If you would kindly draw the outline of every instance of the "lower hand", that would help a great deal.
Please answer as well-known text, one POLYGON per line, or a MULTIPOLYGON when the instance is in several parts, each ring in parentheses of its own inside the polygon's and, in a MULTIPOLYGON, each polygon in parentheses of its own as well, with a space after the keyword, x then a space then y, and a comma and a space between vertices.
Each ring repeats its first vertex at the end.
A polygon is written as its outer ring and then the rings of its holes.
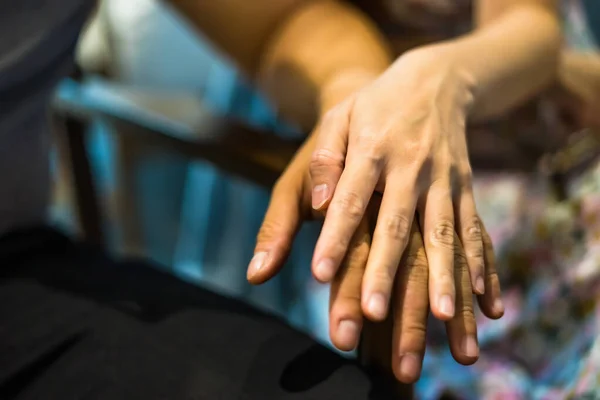
MULTIPOLYGON (((248 280, 254 284, 263 283, 275 275, 282 268, 289 253, 296 233, 304 219, 321 218, 321 213, 314 211, 311 206, 311 184, 309 168, 315 141, 314 134, 304 145, 275 186, 269 207, 257 239, 255 254, 248 268, 248 280)), ((422 235, 415 221, 410 228, 407 249, 398 269, 399 273, 390 284, 395 288, 391 305, 394 324, 392 368, 397 379, 408 384, 419 379, 425 348, 425 339, 429 306, 428 290, 429 270, 422 235)), ((362 285, 371 245, 370 215, 367 215, 360 223, 350 242, 349 248, 331 285, 329 330, 332 343, 342 351, 353 350, 358 344, 363 322, 363 315, 361 307, 362 285)), ((479 352, 477 340, 470 280, 466 258, 457 237, 454 243, 454 283, 458 289, 455 304, 457 312, 446 324, 451 351, 455 359, 462 364, 472 364, 477 360, 479 352)), ((496 279, 496 274, 491 243, 483 230, 488 279, 496 279)), ((480 302, 480 306, 485 314, 491 317, 497 316, 487 302, 480 302)), ((371 202, 370 209, 376 213, 380 205, 371 202)))

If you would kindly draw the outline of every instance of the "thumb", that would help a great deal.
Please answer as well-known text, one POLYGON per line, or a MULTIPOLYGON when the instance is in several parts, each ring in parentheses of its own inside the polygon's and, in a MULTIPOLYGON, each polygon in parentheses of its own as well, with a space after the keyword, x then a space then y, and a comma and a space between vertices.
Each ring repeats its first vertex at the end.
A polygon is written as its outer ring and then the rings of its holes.
POLYGON ((353 103, 353 97, 350 98, 330 110, 324 115, 317 134, 317 138, 310 165, 310 173, 312 185, 312 206, 314 210, 322 211, 327 208, 343 171, 348 141, 348 131, 350 123, 350 113, 353 103))
POLYGON ((290 253, 293 241, 302 219, 301 210, 302 192, 300 187, 296 188, 284 181, 286 183, 278 183, 273 191, 270 203, 258 234, 254 255, 248 267, 247 274, 248 281, 253 284, 260 284, 270 279, 279 272, 290 253))

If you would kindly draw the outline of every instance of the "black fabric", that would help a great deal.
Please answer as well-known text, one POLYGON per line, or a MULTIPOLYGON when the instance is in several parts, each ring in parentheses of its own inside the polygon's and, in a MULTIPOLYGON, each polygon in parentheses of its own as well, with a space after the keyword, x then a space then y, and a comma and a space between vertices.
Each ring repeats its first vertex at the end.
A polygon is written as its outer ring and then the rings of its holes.
POLYGON ((110 400, 197 399, 223 400, 236 399, 276 400, 281 399, 373 399, 369 377, 352 362, 335 354, 277 320, 242 303, 180 281, 145 261, 117 262, 85 245, 72 243, 65 237, 51 230, 42 229, 10 235, 0 241, 0 400, 47 400, 104 399, 110 400))

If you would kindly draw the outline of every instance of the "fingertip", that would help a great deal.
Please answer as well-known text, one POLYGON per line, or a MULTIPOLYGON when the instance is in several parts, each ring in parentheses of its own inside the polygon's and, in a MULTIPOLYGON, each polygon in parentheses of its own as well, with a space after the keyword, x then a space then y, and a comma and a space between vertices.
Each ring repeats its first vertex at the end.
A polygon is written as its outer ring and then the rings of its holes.
POLYGON ((416 382, 420 377, 422 366, 422 362, 421 357, 417 354, 411 353, 401 354, 398 360, 393 367, 394 374, 399 381, 406 384, 411 384, 416 382))
POLYGON ((454 317, 455 313, 455 302, 452 296, 448 294, 440 295, 436 300, 432 302, 432 312, 435 317, 440 320, 445 321, 449 321, 454 317))
POLYGON ((361 307, 365 316, 370 320, 375 322, 384 321, 388 313, 388 304, 389 302, 386 296, 380 293, 374 293, 367 296, 364 296, 364 300, 362 302, 361 307))
POLYGON ((335 276, 336 270, 336 266, 332 259, 325 258, 316 262, 312 268, 315 279, 322 283, 328 283, 332 281, 335 276))
POLYGON ((359 322, 353 319, 343 319, 336 324, 332 324, 330 328, 330 338, 334 346, 341 351, 352 351, 357 347, 362 327, 362 322, 359 322))
POLYGON ((474 280, 473 289, 473 293, 477 295, 484 295, 485 293, 485 285, 484 280, 482 276, 477 276, 474 280))
POLYGON ((268 252, 264 251, 260 251, 255 253, 250 262, 248 266, 247 273, 247 279, 252 283, 258 281, 258 277, 261 273, 266 262, 268 257, 268 252))
POLYGON ((274 247, 266 251, 257 251, 254 255, 249 264, 247 271, 247 278, 248 282, 254 285, 259 285, 265 283, 277 274, 283 265, 287 254, 284 250, 274 247))
POLYGON ((504 315, 505 309, 504 304, 501 298, 499 297, 498 297, 493 301, 492 306, 490 311, 491 317, 491 318, 495 319, 499 319, 504 315))
POLYGON ((331 194, 330 186, 324 183, 322 184, 315 185, 312 191, 312 207, 315 211, 319 211, 323 209, 327 204, 330 200, 331 194))

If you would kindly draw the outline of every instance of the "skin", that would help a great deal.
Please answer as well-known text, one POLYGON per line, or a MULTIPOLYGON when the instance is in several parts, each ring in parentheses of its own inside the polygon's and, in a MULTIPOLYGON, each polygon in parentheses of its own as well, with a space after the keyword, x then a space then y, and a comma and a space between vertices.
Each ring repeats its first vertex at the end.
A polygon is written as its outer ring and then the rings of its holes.
POLYGON ((372 319, 382 320, 387 313, 397 266, 407 245, 414 216, 417 210, 430 269, 429 297, 433 314, 441 320, 451 319, 455 314, 457 290, 454 277, 454 231, 458 234, 467 256, 473 290, 478 295, 491 296, 501 309, 500 290, 497 281, 486 286, 482 229, 472 192, 472 174, 466 145, 465 126, 470 119, 485 119, 510 109, 536 93, 555 78, 560 44, 559 24, 552 3, 545 1, 503 1, 501 7, 492 0, 479 1, 478 19, 482 25, 469 35, 450 41, 418 48, 403 55, 375 80, 355 93, 325 114, 311 165, 313 185, 313 208, 327 208, 327 216, 313 256, 313 273, 320 281, 327 282, 333 279, 374 192, 384 193, 362 288, 363 312, 372 319))
POLYGON ((386 41, 368 19, 346 3, 330 0, 296 0, 266 1, 227 0, 216 2, 174 0, 170 2, 263 88, 284 116, 310 131, 318 120, 319 125, 278 182, 257 241, 255 255, 249 266, 248 277, 252 283, 262 283, 281 269, 301 221, 326 214, 325 223, 314 254, 313 273, 320 281, 332 281, 330 324, 332 342, 342 350, 355 347, 364 315, 376 321, 384 318, 392 301, 395 321, 393 367, 398 379, 408 383, 418 379, 423 355, 427 308, 447 323, 451 351, 458 362, 468 364, 477 360, 476 328, 472 313, 472 291, 478 294, 479 307, 491 318, 501 317, 503 310, 491 244, 478 217, 473 199, 464 130, 467 120, 486 118, 502 112, 533 95, 554 77, 559 31, 553 0, 504 0, 501 7, 496 0, 479 0, 477 11, 478 29, 463 38, 417 49, 392 62, 386 41), (373 191, 383 192, 381 204, 372 205, 373 191), (373 235, 366 226, 376 225, 373 235))

